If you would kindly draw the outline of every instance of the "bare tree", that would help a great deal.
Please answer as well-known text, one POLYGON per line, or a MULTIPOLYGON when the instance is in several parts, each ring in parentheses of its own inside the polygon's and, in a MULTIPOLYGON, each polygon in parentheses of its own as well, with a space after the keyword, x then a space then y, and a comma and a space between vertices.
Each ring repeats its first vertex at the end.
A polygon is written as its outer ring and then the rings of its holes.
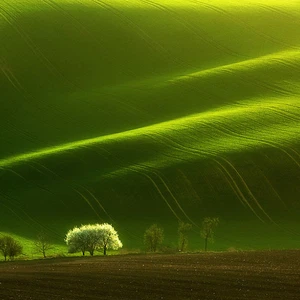
POLYGON ((156 252, 161 244, 162 244, 164 237, 163 229, 158 226, 157 224, 153 224, 145 231, 144 236, 144 242, 148 250, 152 252, 156 252))
POLYGON ((10 236, 4 236, 0 238, 0 251, 4 257, 5 261, 7 260, 7 257, 9 257, 11 261, 12 260, 17 256, 21 254, 22 254, 23 247, 22 246, 19 242, 10 236))
POLYGON ((179 239, 178 241, 179 251, 184 251, 187 249, 188 241, 188 234, 191 230, 192 229, 192 225, 188 223, 183 223, 185 222, 180 221, 178 227, 178 235, 179 239))
POLYGON ((213 242, 214 230, 218 225, 219 223, 219 218, 214 218, 208 217, 204 218, 204 219, 202 223, 201 234, 205 241, 205 251, 207 251, 207 247, 208 241, 209 241, 213 242))
POLYGON ((34 243, 35 250, 39 253, 42 253, 43 257, 46 258, 46 252, 49 250, 53 249, 53 245, 49 242, 48 238, 44 232, 45 231, 41 231, 37 236, 36 240, 34 243))

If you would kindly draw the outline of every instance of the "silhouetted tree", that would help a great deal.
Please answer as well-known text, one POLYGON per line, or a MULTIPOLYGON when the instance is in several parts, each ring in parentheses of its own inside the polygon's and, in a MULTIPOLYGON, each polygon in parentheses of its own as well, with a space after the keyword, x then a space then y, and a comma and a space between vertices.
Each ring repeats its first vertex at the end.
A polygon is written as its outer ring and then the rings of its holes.
POLYGON ((215 218, 207 217, 202 221, 201 236, 204 238, 205 242, 205 251, 207 251, 207 247, 208 241, 213 241, 214 231, 214 229, 218 226, 219 222, 219 218, 215 218))
POLYGON ((0 251, 4 257, 5 261, 7 260, 7 256, 8 257, 12 260, 17 256, 21 254, 22 254, 23 247, 22 246, 19 242, 10 236, 4 236, 0 238, 0 251))
POLYGON ((53 248, 52 244, 48 241, 48 239, 46 235, 42 230, 37 236, 37 238, 35 242, 34 241, 34 246, 36 250, 38 253, 42 253, 43 257, 46 258, 46 251, 53 249, 53 248))
POLYGON ((162 244, 164 237, 163 229, 158 226, 157 224, 153 224, 145 231, 144 236, 144 242, 148 250, 152 252, 156 252, 161 244, 162 244))
POLYGON ((179 251, 184 251, 187 249, 188 241, 188 234, 191 230, 192 229, 192 225, 188 223, 183 223, 185 222, 180 221, 178 227, 178 236, 179 240, 178 241, 179 251))

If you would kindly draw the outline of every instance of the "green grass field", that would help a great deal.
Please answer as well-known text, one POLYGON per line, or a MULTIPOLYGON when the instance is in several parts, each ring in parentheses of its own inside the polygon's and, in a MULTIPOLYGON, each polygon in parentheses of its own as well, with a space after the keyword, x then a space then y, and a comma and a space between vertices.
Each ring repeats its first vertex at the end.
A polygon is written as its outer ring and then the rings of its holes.
POLYGON ((232 1, 168 0, 0 0, 0 232, 10 232, 24 239, 33 239, 42 227, 55 243, 61 245, 68 229, 84 223, 109 222, 115 226, 125 247, 142 249, 142 238, 145 228, 155 222, 165 227, 167 245, 176 246, 177 220, 189 221, 194 227, 190 240, 190 250, 202 249, 199 232, 202 219, 207 216, 218 216, 221 221, 212 250, 246 249, 300 248, 300 1, 262 0, 232 1))

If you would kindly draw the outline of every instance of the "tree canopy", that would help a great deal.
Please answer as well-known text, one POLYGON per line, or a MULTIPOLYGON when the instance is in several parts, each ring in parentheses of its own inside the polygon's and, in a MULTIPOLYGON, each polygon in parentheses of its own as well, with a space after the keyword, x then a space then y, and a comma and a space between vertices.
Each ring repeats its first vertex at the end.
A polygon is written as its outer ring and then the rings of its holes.
POLYGON ((8 256, 11 260, 15 258, 14 257, 19 255, 22 254, 23 248, 21 244, 11 236, 4 236, 0 238, 0 251, 4 257, 4 258, 6 262, 7 258, 8 256))
POLYGON ((205 241, 205 251, 207 251, 207 245, 208 241, 209 241, 213 242, 214 230, 218 225, 219 223, 219 218, 215 217, 214 218, 210 217, 205 217, 202 223, 201 234, 205 241))
POLYGON ((116 250, 122 247, 122 243, 119 238, 116 230, 109 224, 105 223, 103 224, 93 224, 83 225, 80 227, 75 227, 67 233, 65 240, 69 248, 69 253, 73 253, 81 251, 84 256, 87 250, 93 257, 95 251, 102 249, 105 256, 107 253, 107 249, 111 249, 116 250))
POLYGON ((144 242, 148 250, 152 252, 156 252, 157 251, 159 246, 162 244, 164 237, 164 233, 163 229, 156 224, 153 224, 145 231, 144 236, 144 242))

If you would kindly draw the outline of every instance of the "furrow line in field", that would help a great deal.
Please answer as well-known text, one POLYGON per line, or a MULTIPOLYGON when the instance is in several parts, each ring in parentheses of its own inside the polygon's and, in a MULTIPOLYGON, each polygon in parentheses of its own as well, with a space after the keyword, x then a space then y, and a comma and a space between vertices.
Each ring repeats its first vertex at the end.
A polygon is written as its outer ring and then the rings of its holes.
POLYGON ((140 171, 139 168, 129 167, 130 169, 139 174, 147 178, 148 178, 155 188, 170 210, 176 218, 177 220, 181 221, 181 219, 177 214, 169 202, 164 195, 161 190, 156 183, 152 177, 145 173, 140 171))
MULTIPOLYGON (((29 94, 27 90, 23 87, 18 79, 8 67, 3 66, 1 69, 3 73, 7 79, 12 85, 22 96, 27 102, 29 105, 30 101, 34 100, 36 105, 33 107, 36 108, 41 113, 43 112, 42 108, 40 104, 40 103, 35 101, 36 99, 30 94, 29 94)), ((46 107, 50 108, 54 111, 60 115, 61 115, 66 119, 64 120, 70 119, 72 119, 65 114, 62 115, 61 110, 55 109, 57 108, 53 105, 49 104, 47 101, 46 106, 46 107)), ((24 134, 32 140, 33 135, 28 132, 25 133, 24 130, 22 134, 24 134)), ((16 131, 22 132, 22 131, 18 129, 12 123, 10 127, 14 127, 16 131)), ((35 135, 34 139, 38 140, 38 139, 35 135)), ((16 104, 16 108, 18 106, 19 108, 19 104, 16 104)), ((32 115, 32 118, 34 118, 34 115, 32 115)))
POLYGON ((99 199, 88 189, 81 185, 80 186, 80 187, 87 191, 90 195, 96 202, 101 209, 111 221, 115 224, 117 224, 117 223, 110 215, 101 203, 99 199))
MULTIPOLYGON (((159 130, 161 132, 167 133, 174 131, 176 125, 178 130, 187 125, 197 125, 200 121, 200 125, 203 121, 212 120, 216 117, 225 117, 230 114, 231 121, 234 116, 243 116, 244 112, 251 113, 249 112, 258 113, 266 108, 260 104, 253 104, 252 106, 242 107, 233 109, 229 107, 219 110, 193 115, 186 117, 164 122, 119 133, 111 134, 94 138, 81 140, 42 149, 28 153, 21 154, 16 156, 0 160, 0 166, 3 166, 11 164, 15 164, 22 161, 30 160, 62 152, 73 150, 77 148, 88 147, 93 144, 108 143, 121 139, 123 140, 128 139, 135 139, 142 134, 159 130)), ((291 135, 289 138, 293 138, 291 135)))
POLYGON ((10 196, 4 194, 0 192, 0 197, 5 198, 12 205, 10 206, 9 206, 2 201, 0 201, 0 205, 4 207, 19 219, 26 224, 26 225, 35 227, 35 229, 38 228, 46 229, 49 233, 49 231, 54 235, 59 238, 62 238, 62 236, 58 234, 49 227, 44 226, 43 224, 34 219, 23 209, 22 209, 20 205, 16 206, 13 202, 14 199, 10 196))
POLYGON ((300 51, 282 51, 274 53, 253 58, 229 64, 219 66, 194 72, 183 75, 178 76, 174 76, 166 82, 174 83, 178 81, 184 81, 188 79, 199 79, 202 77, 221 75, 226 72, 229 74, 237 75, 245 77, 245 79, 249 80, 258 85, 266 88, 270 90, 276 90, 283 95, 292 93, 290 91, 278 85, 266 82, 262 82, 254 77, 254 76, 247 73, 254 71, 253 69, 272 66, 272 63, 277 61, 277 65, 279 63, 286 66, 292 66, 293 69, 298 68, 300 56, 300 51), (245 68, 251 68, 248 70, 245 68))
POLYGON ((42 1, 48 5, 48 6, 52 8, 56 11, 59 12, 68 18, 68 20, 72 21, 73 26, 78 29, 81 30, 83 30, 87 35, 88 33, 89 37, 99 45, 101 45, 100 41, 98 39, 99 37, 97 38, 90 32, 86 26, 75 17, 66 9, 64 9, 61 5, 56 2, 52 0, 44 0, 42 1))
MULTIPOLYGON (((161 136, 159 137, 162 139, 166 139, 169 141, 164 143, 166 145, 170 148, 170 144, 173 144, 173 147, 182 152, 182 151, 186 153, 194 155, 195 154, 201 155, 209 158, 222 168, 227 175, 228 175, 231 180, 234 187, 235 187, 234 192, 238 194, 239 196, 240 202, 241 200, 244 205, 245 203, 249 209, 262 221, 264 220, 261 218, 254 209, 246 198, 244 194, 239 187, 238 183, 236 182, 226 167, 224 167, 222 163, 218 161, 217 157, 221 158, 224 160, 226 160, 217 154, 213 154, 213 151, 209 153, 205 151, 202 148, 201 150, 197 148, 191 147, 187 147, 178 143, 171 139, 166 138, 166 136, 163 136, 157 133, 154 134, 161 136)), ((249 191, 249 189, 245 182, 243 180, 243 182, 247 187, 249 191)), ((269 220, 271 218, 267 215, 269 220)), ((257 200, 255 199, 256 204, 257 204, 257 200)), ((258 207, 262 209, 259 204, 259 206, 258 207)), ((235 171, 237 172, 236 168, 235 171)))
MULTIPOLYGON (((14 17, 6 10, 2 7, 2 9, 0 6, 0 9, 5 13, 5 17, 2 13, 3 18, 7 21, 7 22, 19 35, 26 44, 32 51, 35 55, 43 64, 48 70, 51 73, 56 76, 61 76, 61 75, 53 65, 40 50, 38 47, 23 30, 18 26, 16 21, 14 17), (7 16, 14 21, 11 21, 6 17, 7 16)), ((11 6, 7 3, 6 1, 6 6, 11 6)), ((1 1, 5 1, 7 0, 3 0, 1 1)))
MULTIPOLYGON (((79 30, 83 30, 91 39, 94 42, 104 50, 102 41, 98 38, 102 36, 100 35, 96 36, 81 22, 66 9, 65 9, 60 5, 58 3, 51 0, 42 0, 55 10, 60 12, 65 16, 72 22, 73 26, 79 30)), ((119 71, 122 74, 128 75, 130 74, 123 69, 119 71)), ((74 86, 76 86, 78 90, 82 90, 78 85, 78 83, 73 82, 74 86)), ((109 53, 103 53, 102 51, 102 56, 109 58, 109 53)))
MULTIPOLYGON (((230 174, 227 170, 217 159, 217 157, 223 160, 233 169, 235 174, 237 174, 240 179, 242 183, 242 186, 245 187, 247 192, 250 197, 254 202, 256 205, 269 220, 270 221, 275 223, 272 219, 262 207, 259 202, 253 194, 239 172, 236 169, 229 161, 215 152, 213 156, 214 151, 211 151, 211 153, 206 153, 208 152, 192 147, 187 148, 184 146, 179 144, 179 143, 175 143, 177 144, 177 150, 178 148, 180 152, 183 148, 185 152, 190 152, 191 154, 191 150, 195 151, 201 154, 205 154, 205 152, 208 157, 213 157, 212 160, 219 164, 226 173, 227 174, 231 176, 230 174)), ((244 202, 247 201, 244 195, 240 189, 239 188, 238 193, 242 198, 244 202)), ((297 165, 299 165, 291 155, 286 151, 282 149, 281 149, 284 153, 288 155, 297 165)), ((166 145, 174 144, 174 140, 169 139, 167 144, 166 145)), ((251 209, 253 211, 251 206, 248 202, 247 204, 251 209)), ((235 184, 236 188, 238 188, 238 184, 236 182, 235 184)), ((161 136, 161 138, 167 138, 162 136, 161 136)), ((231 177, 231 179, 235 182, 233 178, 231 177)))
POLYGON ((223 45, 210 37, 211 38, 205 37, 203 37, 208 35, 204 31, 199 28, 195 28, 194 26, 187 22, 174 11, 172 9, 165 6, 156 2, 155 2, 148 0, 138 0, 144 3, 147 3, 152 6, 157 8, 158 9, 171 15, 181 24, 200 39, 202 41, 214 47, 224 53, 224 52, 235 57, 248 57, 246 56, 241 54, 223 45), (202 35, 201 35, 196 31, 201 31, 202 35))
POLYGON ((246 190, 248 194, 262 213, 266 216, 268 220, 275 224, 276 224, 265 210, 261 205, 254 195, 244 179, 240 173, 229 160, 225 158, 220 156, 220 160, 221 159, 227 163, 234 171, 237 175, 242 183, 243 186, 246 190))
POLYGON ((195 223, 193 221, 182 207, 170 189, 162 178, 163 175, 159 175, 159 172, 155 171, 155 168, 152 168, 146 164, 138 163, 137 164, 128 166, 127 163, 120 158, 120 156, 114 156, 113 159, 116 166, 120 168, 124 168, 124 166, 126 166, 125 168, 130 170, 134 173, 136 173, 144 177, 148 178, 155 188, 160 196, 166 204, 172 213, 178 220, 182 221, 182 218, 178 216, 178 215, 172 205, 167 199, 167 198, 162 190, 159 186, 155 179, 150 176, 150 174, 154 175, 155 176, 160 180, 170 196, 171 196, 179 210, 180 211, 181 211, 186 218, 187 219, 197 227, 199 226, 195 223))
MULTIPOLYGON (((35 181, 35 183, 32 182, 26 179, 24 176, 17 172, 12 169, 8 168, 6 168, 7 171, 12 173, 26 182, 26 185, 27 183, 29 187, 36 187, 41 190, 46 191, 46 192, 52 194, 53 196, 57 196, 51 190, 43 186, 35 181)), ((26 161, 26 165, 28 165, 28 166, 36 171, 37 171, 42 175, 44 175, 45 174, 31 164, 27 162, 26 161)), ((60 199, 61 203, 66 206, 64 202, 60 199)))
MULTIPOLYGON (((32 133, 25 129, 21 129, 15 124, 13 120, 12 120, 9 122, 6 121, 7 128, 12 132, 18 133, 19 134, 24 137, 27 141, 30 141, 33 145, 37 142, 38 142, 42 141, 36 136, 32 134, 32 133)), ((1 125, 2 127, 2 124, 1 125)))
POLYGON ((82 200, 83 198, 84 200, 92 210, 99 219, 103 222, 103 220, 100 216, 97 211, 91 203, 82 193, 77 190, 78 189, 73 188, 74 191, 81 196, 82 200))
MULTIPOLYGON (((160 53, 167 58, 170 58, 171 56, 170 52, 163 46, 155 40, 144 30, 130 18, 116 7, 104 1, 98 0, 90 0, 92 1, 96 4, 110 11, 116 16, 122 20, 123 22, 131 27, 145 42, 153 51, 160 53)), ((182 66, 187 67, 185 66, 192 67, 185 63, 181 60, 177 58, 172 57, 173 62, 182 66)), ((157 71, 155 74, 158 75, 157 71)))
POLYGON ((174 195, 164 180, 163 181, 162 174, 160 177, 159 172, 156 172, 152 171, 152 173, 156 175, 160 180, 163 184, 166 189, 171 196, 172 198, 175 202, 180 211, 181 211, 186 218, 188 220, 195 226, 199 228, 199 226, 190 218, 186 212, 182 207, 179 202, 174 195))
POLYGON ((253 211, 253 208, 250 206, 249 208, 249 203, 247 203, 238 191, 236 187, 234 185, 232 176, 229 174, 227 170, 225 170, 222 168, 217 164, 216 168, 218 169, 220 174, 222 174, 222 175, 231 189, 234 193, 236 197, 240 202, 245 209, 249 209, 255 214, 253 211))
MULTIPOLYGON (((2 10, 9 18, 8 18, 2 14, 3 17, 7 22, 19 35, 33 53, 52 75, 61 79, 62 81, 69 90, 70 91, 78 88, 78 85, 76 83, 72 82, 61 73, 57 67, 50 61, 42 51, 40 48, 30 37, 18 24, 16 21, 16 18, 12 16, 9 12, 2 7, 3 8, 0 7, 2 10), (10 18, 12 21, 8 20, 10 18)), ((13 6, 5 2, 6 6, 11 7, 9 8, 13 9, 13 6)), ((7 0, 3 0, 1 1, 6 1, 7 0)), ((53 78, 52 81, 53 83, 53 78)))
MULTIPOLYGON (((111 221, 115 222, 113 219, 101 203, 92 192, 81 184, 76 183, 74 180, 63 178, 63 177, 44 165, 38 162, 32 162, 34 163, 45 170, 49 173, 53 175, 57 178, 62 182, 63 182, 65 186, 72 190, 80 196, 89 206, 99 219, 103 220, 103 218, 98 214, 97 210, 93 205, 90 200, 88 200, 86 196, 84 196, 82 192, 79 191, 80 188, 88 193, 95 201, 100 208, 111 221)), ((35 183, 35 185, 39 187, 39 185, 35 183)), ((62 204, 66 206, 66 205, 67 204, 63 203, 62 204)), ((50 193, 54 193, 50 191, 49 189, 50 193)), ((60 201, 62 201, 61 198, 60 201)))
MULTIPOLYGON (((285 43, 281 40, 276 39, 272 36, 265 34, 261 31, 258 30, 254 27, 247 23, 243 20, 235 15, 231 13, 227 10, 223 9, 222 8, 206 2, 195 0, 189 0, 190 2, 197 3, 201 4, 201 5, 214 11, 228 16, 230 20, 231 20, 241 25, 247 29, 260 36, 278 45, 290 47, 289 48, 297 49, 299 50, 300 45, 296 46, 285 43)), ((268 10, 268 6, 260 4, 258 5, 268 10)), ((296 17, 295 20, 299 22, 299 19, 298 21, 296 17)), ((289 16, 291 16, 290 13, 289 16)))
POLYGON ((300 16, 299 11, 295 10, 292 12, 298 14, 298 16, 297 16, 294 14, 289 13, 286 11, 282 11, 284 10, 280 9, 277 7, 265 4, 264 5, 261 1, 258 5, 258 6, 263 8, 272 12, 275 12, 281 15, 286 16, 294 20, 292 21, 300 24, 300 20, 299 18, 300 16))
POLYGON ((280 110, 278 107, 269 107, 267 108, 275 113, 273 114, 275 114, 281 118, 290 120, 291 121, 296 122, 300 122, 300 115, 297 119, 297 114, 293 112, 280 110))
POLYGON ((195 223, 193 221, 182 207, 162 177, 163 175, 159 175, 159 172, 154 169, 156 168, 153 168, 145 164, 139 163, 132 165, 128 166, 126 162, 125 162, 119 157, 115 156, 113 161, 118 163, 116 164, 122 167, 126 166, 125 168, 130 170, 136 173, 137 172, 150 180, 158 192, 161 197, 167 205, 171 211, 178 220, 182 221, 182 220, 175 211, 171 204, 170 203, 167 199, 163 192, 155 181, 149 174, 150 173, 157 177, 161 182, 165 188, 168 193, 174 201, 179 210, 185 217, 188 220, 197 227, 199 226, 195 223), (142 170, 146 171, 144 172, 140 171, 142 170))
MULTIPOLYGON (((233 129, 229 129, 228 126, 225 125, 224 122, 222 124, 221 122, 216 120, 214 123, 219 123, 220 125, 220 127, 222 127, 225 133, 225 129, 226 131, 233 136, 235 136, 242 139, 251 141, 258 142, 279 150, 287 155, 296 165, 300 167, 300 162, 299 162, 284 149, 277 143, 252 137, 250 137, 234 131, 233 129)), ((207 125, 210 126, 213 128, 213 126, 211 125, 207 125)))
POLYGON ((264 184, 267 184, 270 189, 275 197, 276 198, 277 198, 286 211, 291 215, 291 211, 286 204, 282 199, 274 187, 271 183, 270 181, 264 173, 260 168, 257 168, 258 172, 259 172, 260 176, 264 178, 264 184))
MULTIPOLYGON (((283 66, 287 66, 300 72, 300 63, 299 56, 297 60, 295 60, 295 57, 289 57, 286 59, 284 58, 284 54, 283 57, 274 57, 272 60, 272 61, 277 62, 283 66)), ((297 50, 296 54, 298 52, 297 50)))
MULTIPOLYGON (((43 54, 38 47, 22 29, 18 26, 13 24, 14 22, 12 22, 0 11, 0 15, 4 18, 7 22, 21 37, 26 44, 31 50, 38 58, 41 62, 53 75, 61 77, 64 81, 70 83, 70 86, 75 86, 69 82, 43 54)), ((2 67, 2 71, 11 84, 19 91, 19 93, 23 95, 26 100, 36 100, 21 84, 17 78, 8 68, 2 67)), ((52 105, 48 103, 47 104, 48 107, 54 109, 56 112, 61 114, 61 112, 52 105)), ((13 21, 15 19, 6 11, 0 7, 0 10, 2 9, 13 21)), ((40 103, 36 102, 38 105, 35 106, 41 111, 40 103)), ((67 119, 68 115, 63 115, 67 119)), ((45 104, 45 100, 43 103, 45 104)))

